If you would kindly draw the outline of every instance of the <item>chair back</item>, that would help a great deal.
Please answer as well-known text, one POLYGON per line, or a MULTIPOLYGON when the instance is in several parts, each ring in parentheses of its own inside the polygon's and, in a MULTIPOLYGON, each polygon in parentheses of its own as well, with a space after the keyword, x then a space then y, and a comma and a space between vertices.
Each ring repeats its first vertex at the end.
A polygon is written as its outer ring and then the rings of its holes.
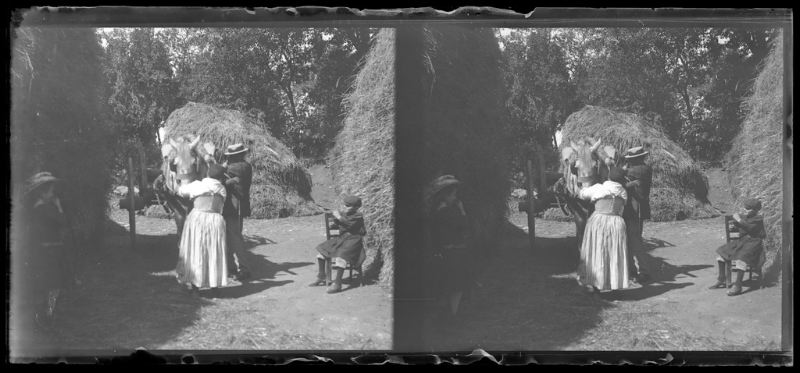
POLYGON ((325 212, 324 217, 325 221, 326 239, 331 239, 332 237, 336 237, 341 235, 340 229, 334 220, 333 214, 330 212, 325 212))
POLYGON ((737 240, 741 238, 741 233, 734 223, 735 221, 731 215, 725 215, 725 226, 726 242, 730 242, 732 240, 737 240))

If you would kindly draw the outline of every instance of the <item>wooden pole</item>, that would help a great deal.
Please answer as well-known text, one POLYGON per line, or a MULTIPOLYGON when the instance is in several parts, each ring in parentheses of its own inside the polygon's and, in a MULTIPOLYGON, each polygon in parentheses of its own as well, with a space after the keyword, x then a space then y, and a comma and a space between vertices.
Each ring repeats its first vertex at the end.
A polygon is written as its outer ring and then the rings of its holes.
POLYGON ((533 171, 532 160, 528 156, 526 171, 528 202, 528 209, 527 214, 529 234, 530 249, 535 250, 535 214, 536 210, 535 207, 533 171))
POLYGON ((545 169, 545 161, 544 156, 541 151, 537 151, 536 156, 538 164, 539 188, 540 193, 543 193, 547 187, 547 183, 545 169))
POLYGON ((134 174, 133 161, 132 156, 128 156, 128 183, 129 188, 128 192, 129 202, 129 221, 130 231, 131 249, 135 249, 135 235, 136 237, 135 229, 135 204, 134 181, 135 176, 134 174))
POLYGON ((146 164, 144 147, 140 142, 137 147, 138 149, 140 169, 141 173, 140 178, 140 183, 139 188, 140 196, 142 196, 145 190, 148 186, 146 164))

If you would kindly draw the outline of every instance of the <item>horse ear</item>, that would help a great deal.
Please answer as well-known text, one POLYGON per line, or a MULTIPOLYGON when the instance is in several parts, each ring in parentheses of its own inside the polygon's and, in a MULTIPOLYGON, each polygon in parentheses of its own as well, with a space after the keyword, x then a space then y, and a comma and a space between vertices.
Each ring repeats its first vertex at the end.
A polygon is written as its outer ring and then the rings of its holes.
POLYGON ((215 145, 210 142, 206 142, 202 144, 203 150, 205 151, 204 158, 207 161, 205 162, 216 163, 216 159, 214 157, 216 149, 215 145))
POLYGON ((604 146, 603 147, 603 151, 605 152, 607 156, 616 160, 616 148, 610 145, 606 145, 604 146))
POLYGON ((170 154, 175 148, 172 144, 173 141, 170 138, 170 142, 163 144, 161 148, 162 158, 167 158, 170 154))
POLYGON ((591 139, 590 140, 594 142, 593 146, 592 144, 590 150, 593 152, 597 150, 599 147, 602 141, 601 139, 596 139, 598 140, 594 141, 591 139))
POLYGON ((189 143, 189 147, 190 149, 194 149, 199 143, 200 142, 200 138, 199 136, 197 137, 189 143))
POLYGON ((568 161, 574 153, 576 151, 571 147, 565 147, 561 152, 562 162, 568 162, 568 161))

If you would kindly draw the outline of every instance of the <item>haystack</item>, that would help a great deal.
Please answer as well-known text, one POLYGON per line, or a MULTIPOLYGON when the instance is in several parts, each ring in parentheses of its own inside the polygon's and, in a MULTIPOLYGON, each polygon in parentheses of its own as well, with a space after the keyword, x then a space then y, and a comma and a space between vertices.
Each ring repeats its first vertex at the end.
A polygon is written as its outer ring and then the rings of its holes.
POLYGON ((210 141, 222 150, 235 143, 244 143, 250 150, 246 159, 253 167, 253 179, 251 189, 251 218, 273 218, 293 216, 307 216, 321 213, 322 209, 316 205, 310 195, 312 184, 310 175, 289 148, 268 133, 263 123, 258 123, 244 114, 235 110, 221 109, 205 104, 190 102, 183 107, 172 112, 166 121, 165 128, 166 138, 178 138, 189 135, 199 136, 203 142, 210 141))
POLYGON ((762 202, 762 211, 767 231, 767 239, 765 240, 766 262, 763 269, 767 278, 774 280, 780 271, 780 256, 782 241, 783 183, 783 92, 784 72, 783 37, 780 33, 772 42, 772 50, 762 64, 760 73, 754 83, 751 95, 743 103, 746 115, 740 132, 734 140, 726 160, 730 185, 736 203, 740 208, 744 199, 751 198, 759 198, 762 202))
POLYGON ((428 92, 419 92, 424 98, 421 110, 424 121, 424 131, 421 137, 424 162, 418 183, 424 185, 434 178, 443 174, 452 174, 462 182, 459 195, 471 220, 471 241, 475 243, 480 255, 490 256, 500 232, 508 208, 507 199, 510 189, 508 133, 504 102, 505 90, 500 69, 502 59, 497 41, 491 29, 474 27, 444 26, 426 27, 423 32, 424 54, 418 57, 425 67, 422 85, 428 92))
POLYGON ((714 216, 715 212, 708 199, 708 180, 697 163, 676 143, 668 139, 662 131, 643 118, 634 114, 618 112, 600 107, 587 105, 582 109, 570 115, 563 125, 561 147, 569 146, 571 140, 576 142, 588 136, 602 139, 603 143, 611 145, 621 152, 636 146, 643 146, 650 152, 645 162, 653 168, 653 182, 650 196, 652 221, 682 220, 688 218, 701 218, 714 216))
MULTIPOLYGON (((403 180, 413 190, 422 191, 431 180, 443 174, 452 174, 462 181, 460 196, 472 220, 473 241, 485 252, 490 250, 503 221, 507 207, 506 198, 509 191, 505 133, 504 128, 503 87, 499 69, 501 56, 496 39, 490 29, 438 26, 424 28, 415 42, 423 46, 417 56, 403 56, 423 66, 419 77, 425 89, 415 94, 423 98, 424 106, 417 108, 424 118, 423 133, 418 134, 420 144, 402 144, 412 148, 419 147, 423 160, 414 179, 403 180)), ((367 240, 368 251, 382 263, 380 279, 385 285, 393 280, 393 259, 394 161, 394 94, 395 30, 382 30, 378 34, 364 65, 347 100, 348 116, 334 152, 334 174, 343 191, 359 194, 365 199, 366 222, 371 231, 367 240)))
POLYGON ((329 163, 337 190, 341 194, 353 194, 362 198, 363 204, 361 211, 364 215, 368 234, 365 239, 366 259, 364 265, 367 277, 379 277, 383 285, 391 285, 394 271, 392 250, 394 243, 394 100, 395 96, 394 79, 394 29, 383 29, 378 32, 349 93, 343 101, 347 113, 342 130, 336 138, 336 143, 329 157, 329 163))
MULTIPOLYGON (((107 207, 107 196, 111 186, 111 155, 115 137, 106 122, 105 85, 101 67, 102 49, 92 29, 81 28, 21 27, 15 28, 11 64, 11 116, 10 135, 11 177, 13 201, 17 202, 25 179, 38 171, 49 171, 62 180, 60 188, 62 204, 71 230, 70 243, 75 243, 75 257, 88 248, 97 248, 102 239, 107 207)), ((16 239, 16 227, 12 218, 12 240, 16 239)), ((14 204, 14 215, 19 205, 14 204)))

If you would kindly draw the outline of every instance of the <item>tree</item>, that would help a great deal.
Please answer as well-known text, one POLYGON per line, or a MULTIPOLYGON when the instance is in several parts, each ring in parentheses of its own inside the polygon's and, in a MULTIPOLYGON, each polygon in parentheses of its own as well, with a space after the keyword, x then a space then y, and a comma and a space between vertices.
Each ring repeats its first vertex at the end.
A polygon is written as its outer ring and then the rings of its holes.
POLYGON ((153 28, 140 28, 131 30, 116 29, 102 35, 107 44, 103 70, 111 90, 108 101, 116 123, 120 126, 121 141, 128 142, 120 147, 124 149, 136 143, 143 144, 152 155, 149 159, 161 159, 155 156, 157 149, 155 142, 159 126, 176 107, 178 87, 174 80, 169 54, 165 44, 156 34, 153 28))
POLYGON ((676 102, 672 78, 668 73, 667 64, 663 53, 661 36, 652 29, 606 28, 608 29, 584 29, 588 57, 581 67, 582 74, 577 77, 577 97, 580 103, 586 105, 596 105, 639 114, 656 123, 672 139, 678 139, 682 121, 676 102))
POLYGON ((303 137, 297 140, 304 154, 316 158, 322 158, 333 145, 336 135, 342 130, 345 113, 345 109, 342 103, 344 96, 350 89, 357 74, 360 63, 368 51, 370 44, 370 37, 376 32, 372 29, 364 28, 337 28, 322 30, 322 34, 328 39, 326 43, 317 43, 314 50, 315 60, 308 88, 308 95, 309 105, 313 108, 302 129, 303 137))
MULTIPOLYGON (((522 161, 533 147, 552 150, 555 146, 555 133, 574 108, 574 88, 571 82, 564 50, 555 42, 553 29, 535 29, 527 32, 511 32, 507 37, 503 37, 503 53, 505 61, 504 74, 508 93, 506 103, 511 123, 511 127, 516 134, 515 155, 513 159, 522 161)), ((519 171, 526 164, 520 163, 515 166, 519 171)))
POLYGON ((369 29, 310 29, 204 29, 197 31, 191 39, 198 42, 186 51, 188 64, 183 70, 190 73, 182 82, 181 91, 186 99, 244 111, 266 124, 270 133, 291 147, 298 155, 319 158, 331 147, 335 136, 341 128, 342 113, 341 102, 344 92, 348 89, 357 64, 369 48, 369 29))

